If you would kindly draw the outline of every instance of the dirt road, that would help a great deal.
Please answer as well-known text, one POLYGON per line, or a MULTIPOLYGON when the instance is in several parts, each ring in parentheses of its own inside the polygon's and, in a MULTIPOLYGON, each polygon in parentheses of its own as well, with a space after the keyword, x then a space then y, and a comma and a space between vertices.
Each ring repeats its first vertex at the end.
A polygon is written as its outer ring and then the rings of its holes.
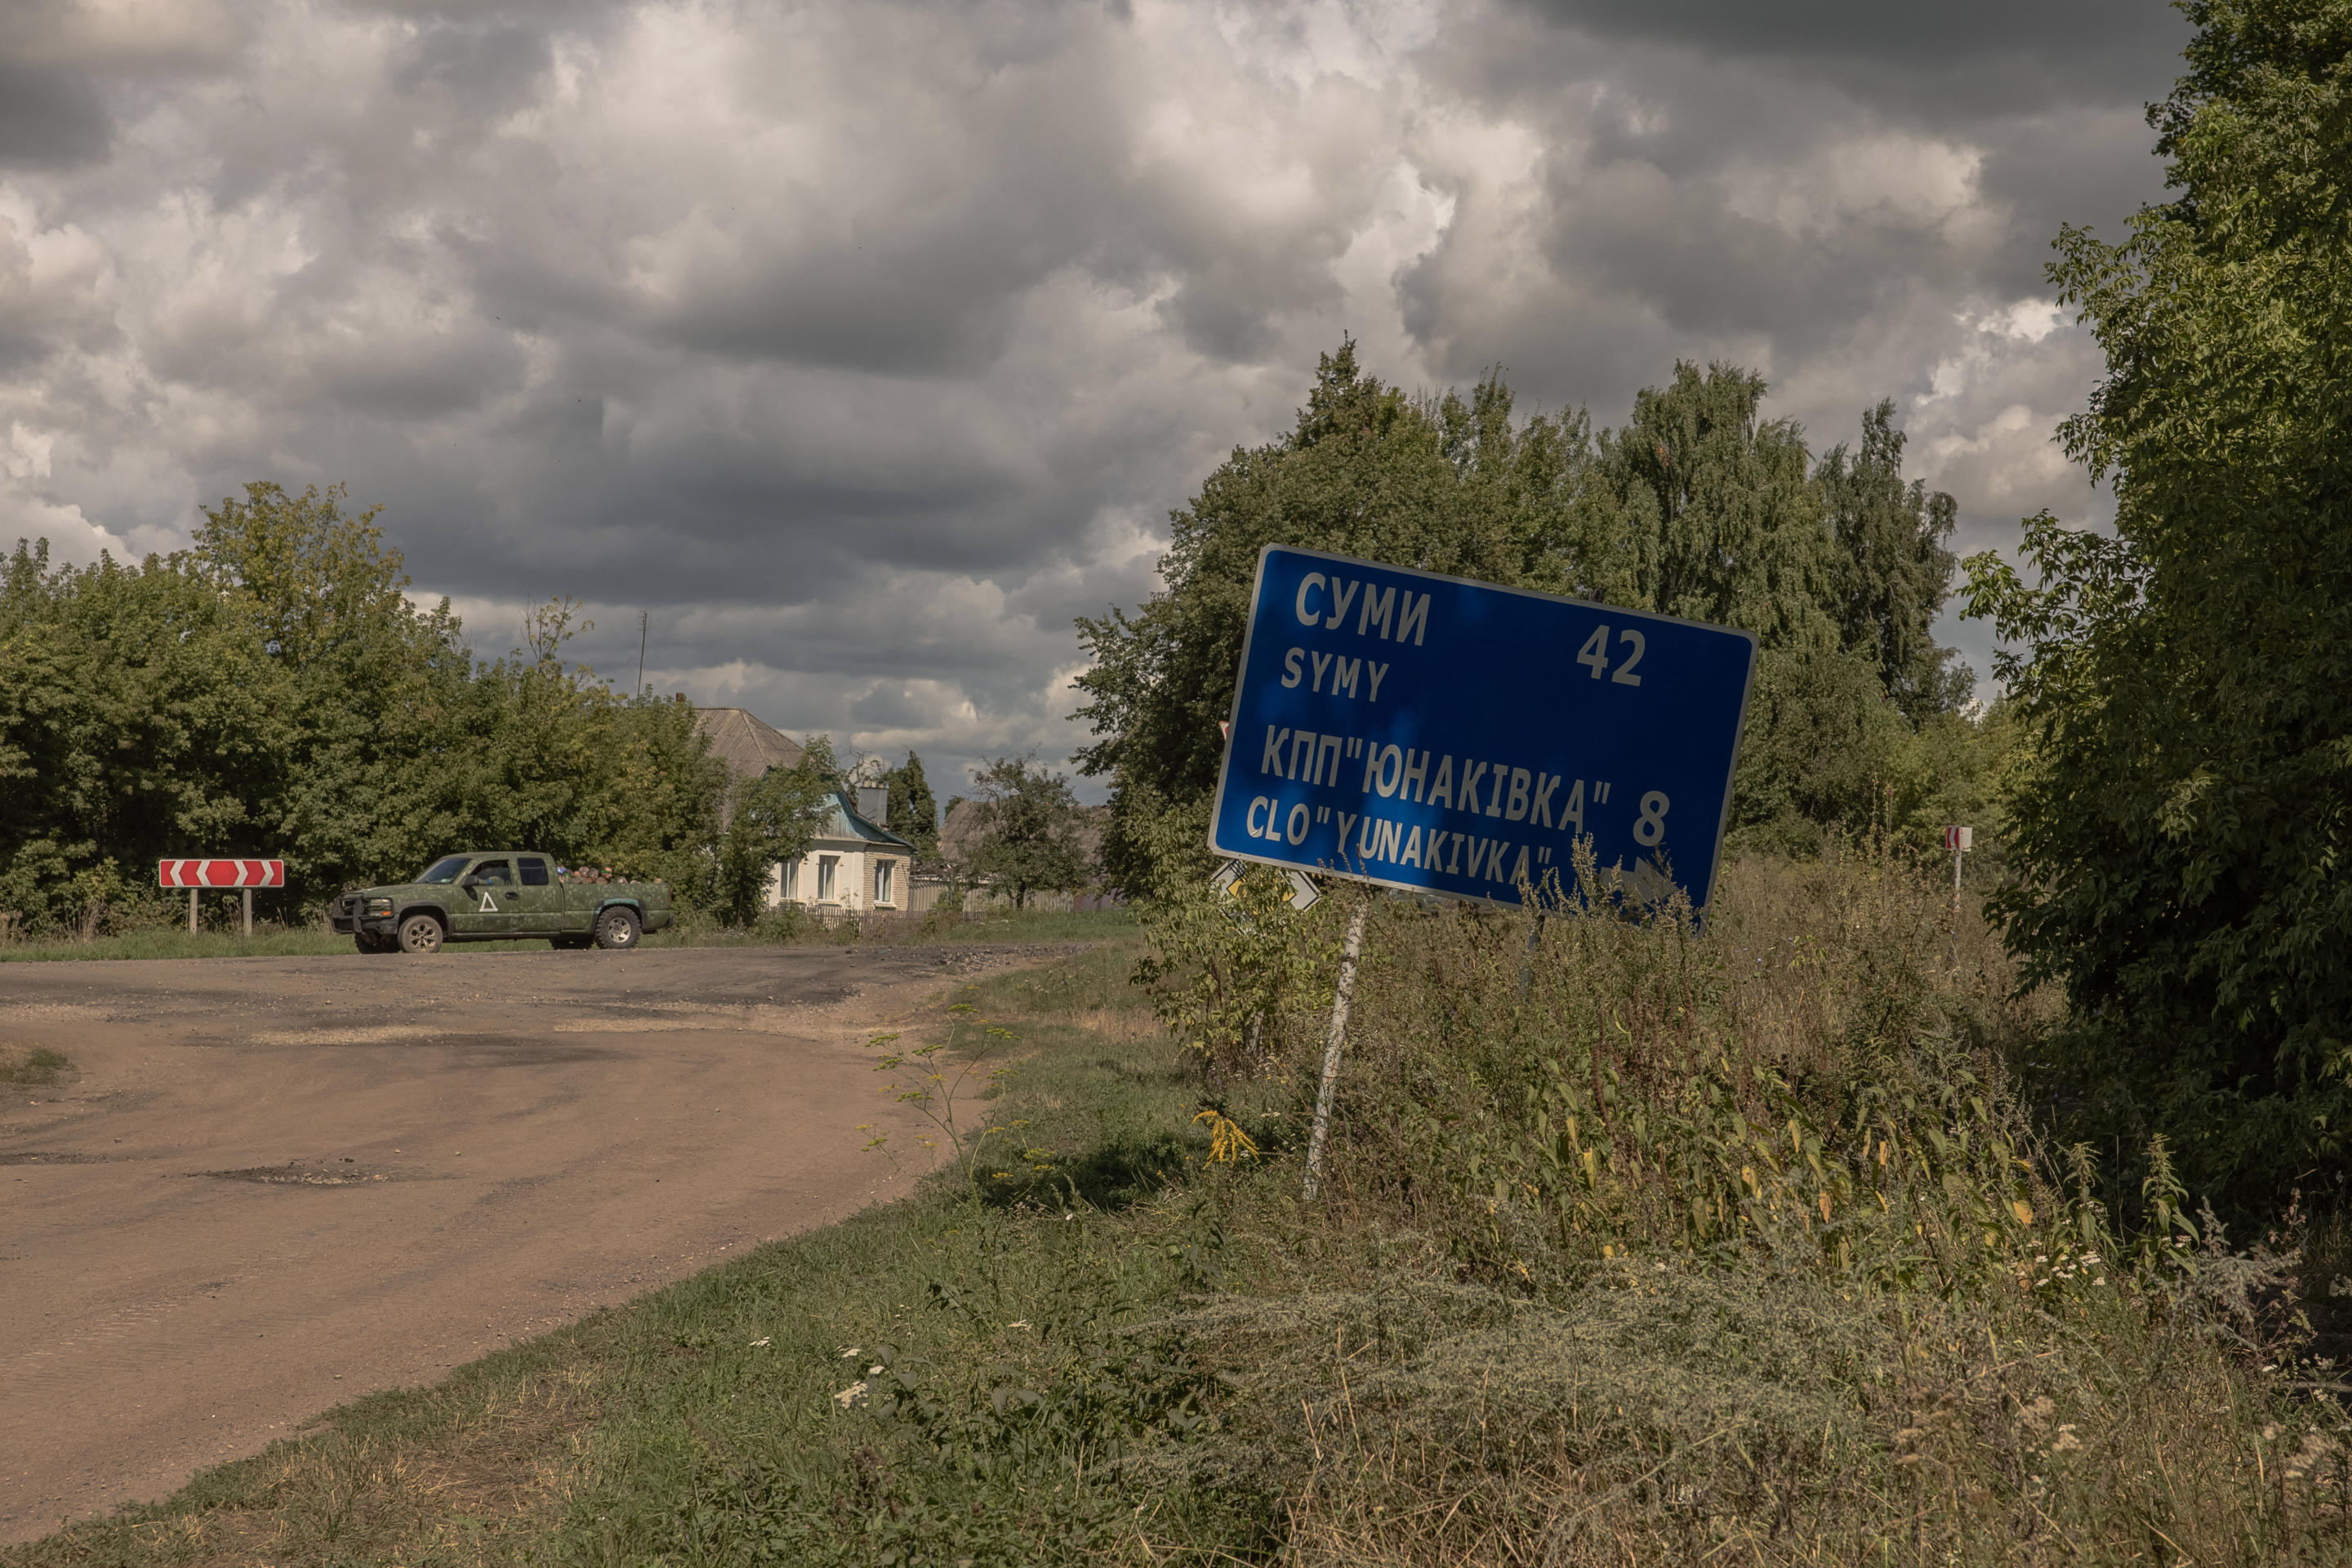
POLYGON ((425 1383, 490 1349, 637 1295, 769 1238, 832 1221, 906 1186, 856 1126, 887 1120, 863 1041, 960 977, 1020 960, 1011 950, 735 949, 0 965, 0 1044, 61 1049, 75 1066, 69 1082, 0 1093, 0 1542, 26 1539, 79 1516, 167 1493, 201 1468, 255 1451, 323 1409, 372 1389, 425 1383))

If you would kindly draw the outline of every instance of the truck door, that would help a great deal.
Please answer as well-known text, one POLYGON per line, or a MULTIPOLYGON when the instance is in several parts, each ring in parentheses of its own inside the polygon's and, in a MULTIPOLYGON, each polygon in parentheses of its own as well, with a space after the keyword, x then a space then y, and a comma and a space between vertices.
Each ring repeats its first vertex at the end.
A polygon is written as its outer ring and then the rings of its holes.
POLYGON ((552 879, 549 860, 540 856, 521 856, 517 858, 520 892, 520 932, 526 935, 556 933, 566 930, 562 919, 564 910, 564 889, 552 879))
POLYGON ((459 884, 464 896, 452 913, 458 934, 503 937, 518 935, 523 928, 522 896, 512 860, 503 858, 478 861, 459 884))

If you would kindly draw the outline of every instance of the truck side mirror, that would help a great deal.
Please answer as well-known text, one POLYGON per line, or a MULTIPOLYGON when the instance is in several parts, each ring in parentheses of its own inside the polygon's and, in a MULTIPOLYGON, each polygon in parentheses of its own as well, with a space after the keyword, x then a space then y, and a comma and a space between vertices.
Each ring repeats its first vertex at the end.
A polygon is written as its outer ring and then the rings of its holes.
POLYGON ((467 890, 471 890, 477 889, 482 885, 481 878, 468 875, 460 883, 461 888, 467 890))

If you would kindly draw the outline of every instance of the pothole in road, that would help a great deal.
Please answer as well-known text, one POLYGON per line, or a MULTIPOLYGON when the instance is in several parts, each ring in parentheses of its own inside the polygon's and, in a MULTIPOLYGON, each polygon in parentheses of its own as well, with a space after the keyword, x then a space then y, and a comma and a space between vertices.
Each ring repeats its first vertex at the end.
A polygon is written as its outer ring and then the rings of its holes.
POLYGON ((294 1162, 283 1166, 255 1167, 196 1173, 215 1179, 245 1182, 263 1184, 326 1187, 352 1186, 416 1179, 414 1172, 373 1170, 353 1165, 320 1165, 294 1162))

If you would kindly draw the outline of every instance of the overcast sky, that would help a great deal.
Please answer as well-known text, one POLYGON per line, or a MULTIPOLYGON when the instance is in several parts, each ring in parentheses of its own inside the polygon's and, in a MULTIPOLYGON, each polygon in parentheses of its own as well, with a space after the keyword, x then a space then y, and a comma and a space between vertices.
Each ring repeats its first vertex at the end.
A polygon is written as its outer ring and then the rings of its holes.
MULTIPOLYGON (((2042 278, 2062 220, 2112 233, 2162 185, 2141 106, 2168 89, 2186 28, 2154 0, 1981 0, 1969 5, 1685 0, 1194 5, 1001 0, 927 5, 264 0, 7 0, 0 7, 0 540, 47 535, 62 560, 178 547, 205 502, 249 479, 347 484, 383 516, 423 594, 453 597, 478 653, 507 648, 526 602, 569 593, 599 622, 583 655, 627 687, 650 612, 649 681, 872 752, 920 751, 946 795, 978 755, 1072 750, 1073 616, 1146 596, 1166 520, 1230 448, 1284 430, 1322 352, 1353 331, 1369 369, 1415 390, 1466 384, 1499 363, 1528 408, 1582 405, 1611 426, 1680 358, 1754 365, 1819 448, 1853 436, 1867 404, 1895 397, 1915 474, 1959 499, 1964 548, 2011 543, 2025 513, 2097 521, 2102 504, 2049 440, 2099 363, 2042 278)), ((1945 635, 1985 669, 1983 632, 1947 617, 1945 635)))

